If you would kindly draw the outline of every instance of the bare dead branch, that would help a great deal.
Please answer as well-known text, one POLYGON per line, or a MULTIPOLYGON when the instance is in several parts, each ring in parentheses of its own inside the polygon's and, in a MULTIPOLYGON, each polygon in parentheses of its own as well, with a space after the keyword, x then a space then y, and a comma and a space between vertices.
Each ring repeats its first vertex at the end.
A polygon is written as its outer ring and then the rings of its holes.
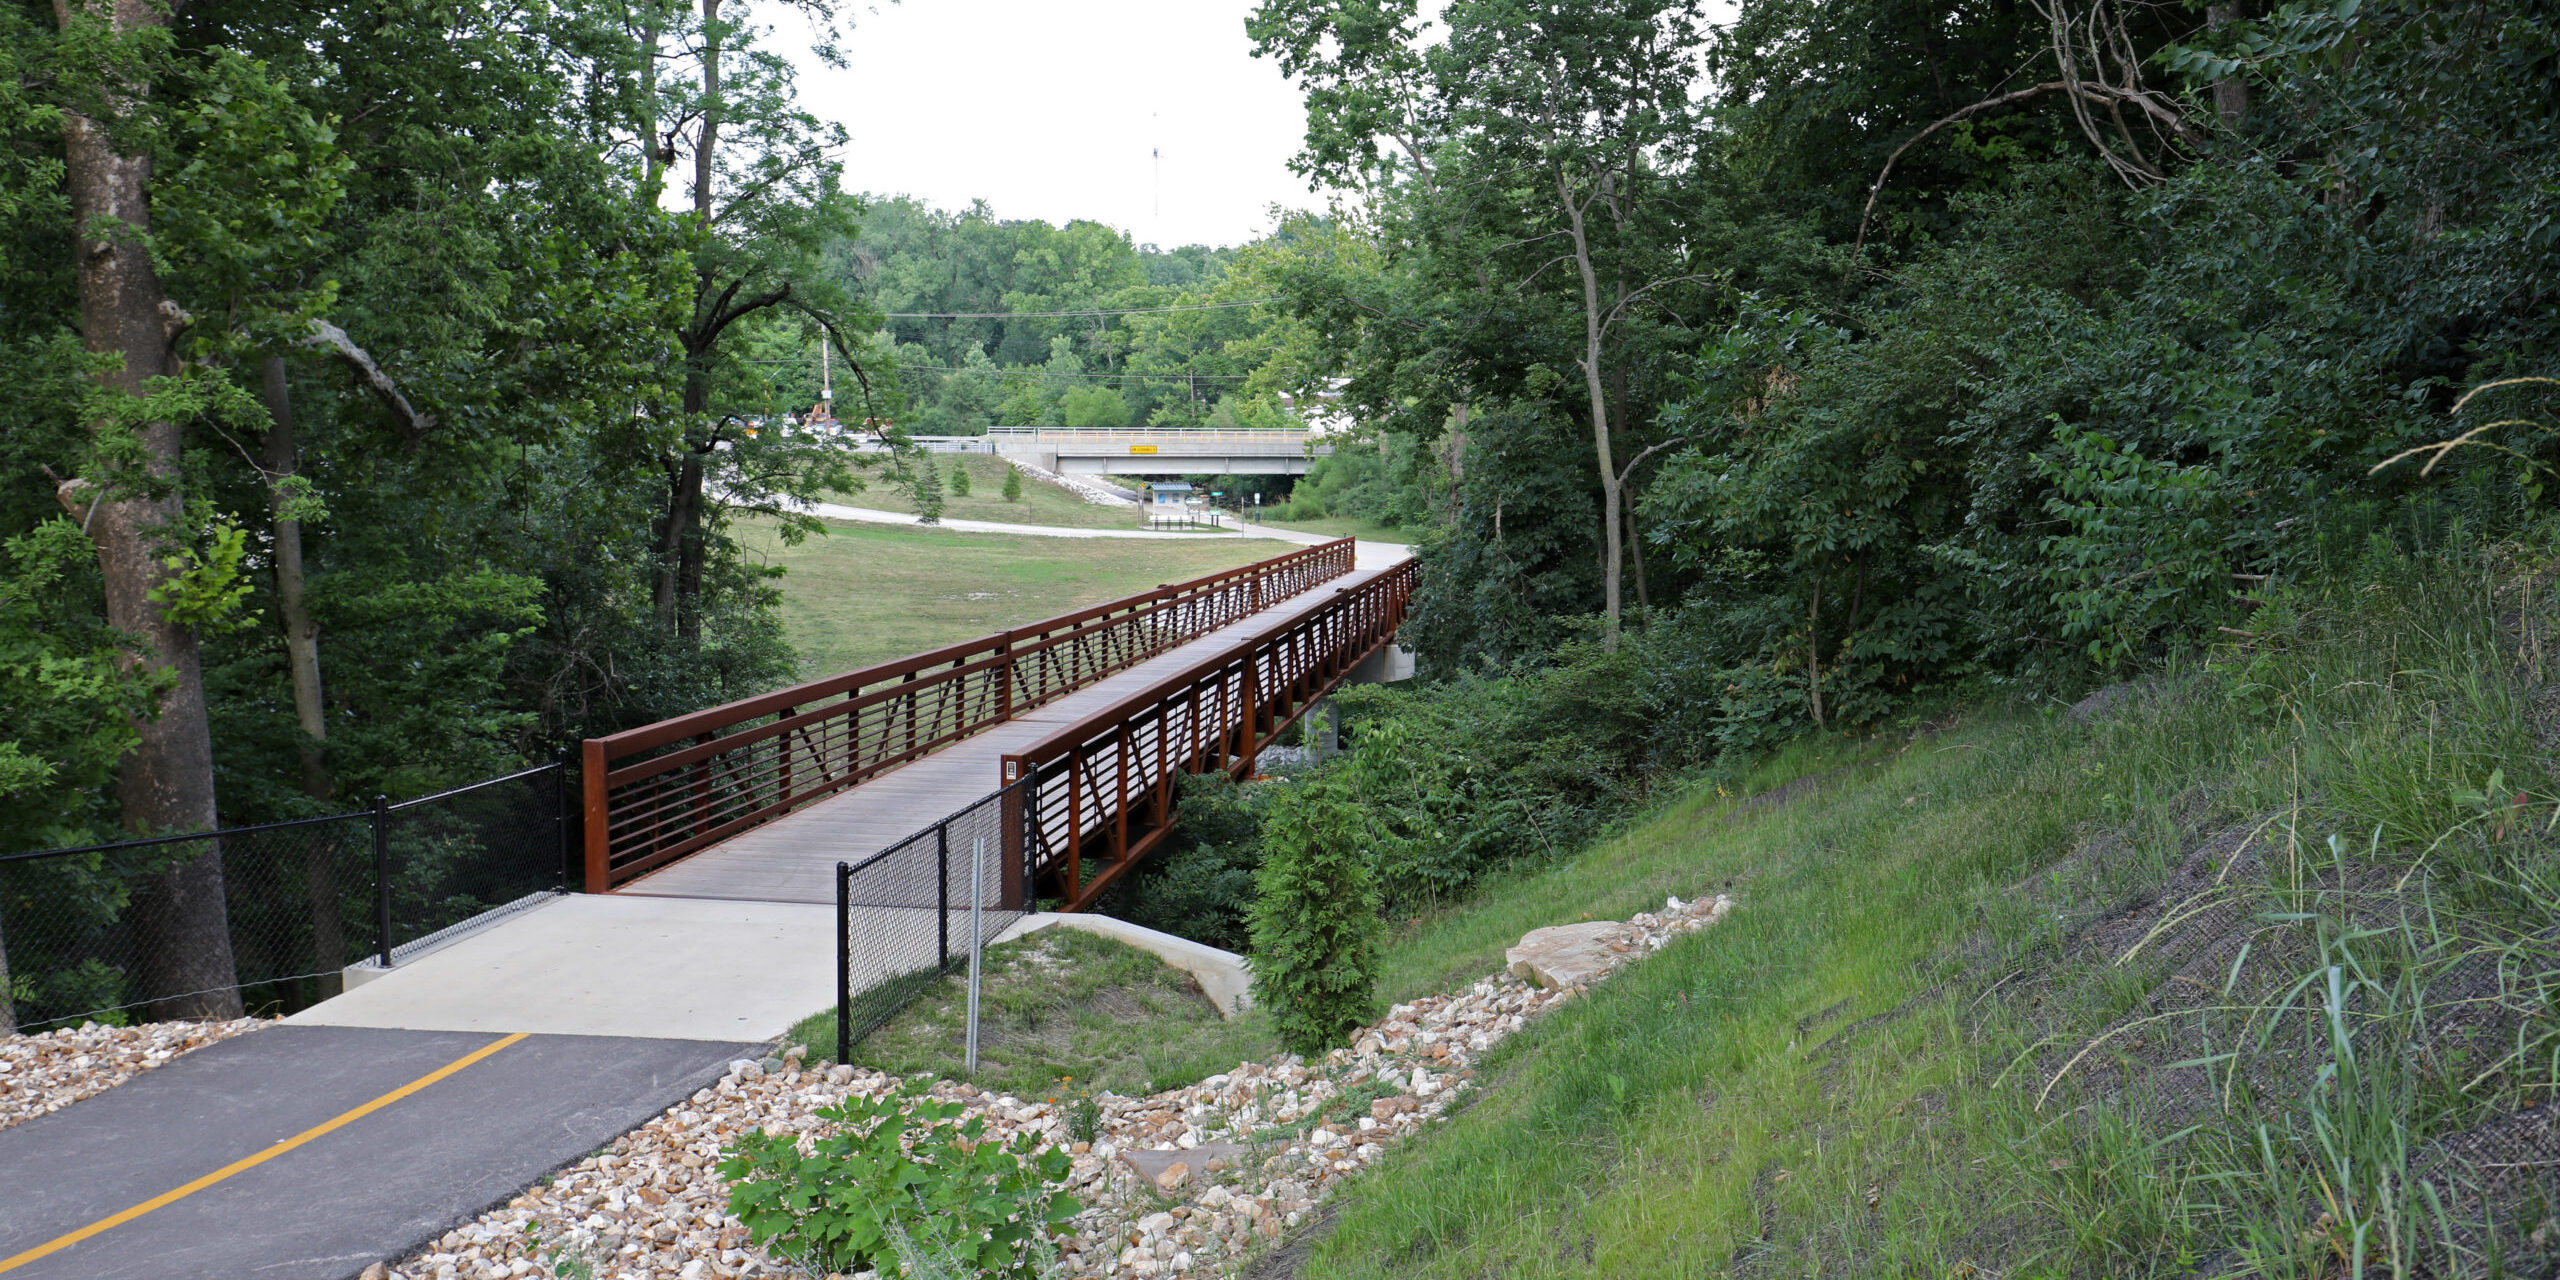
POLYGON ((1968 105, 1934 122, 1897 147, 1889 156, 1872 184, 1853 245, 1852 260, 1853 264, 1863 247, 1863 241, 1882 190, 1899 160, 1917 144, 1944 129, 1981 112, 2067 89, 2068 85, 2062 81, 2051 81, 1987 98, 1968 105))
POLYGON ((414 408, 391 377, 383 371, 370 354, 352 340, 343 329, 324 320, 314 319, 311 323, 311 336, 303 340, 304 345, 316 347, 340 358, 354 370, 360 380, 394 415, 408 440, 413 443, 439 427, 437 419, 414 408))

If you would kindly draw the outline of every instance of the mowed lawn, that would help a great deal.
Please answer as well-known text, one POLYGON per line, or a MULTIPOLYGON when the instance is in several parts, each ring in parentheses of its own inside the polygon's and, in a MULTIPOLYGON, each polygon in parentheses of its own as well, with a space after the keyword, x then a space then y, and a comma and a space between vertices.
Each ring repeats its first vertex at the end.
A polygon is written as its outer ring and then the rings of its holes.
POLYGON ((782 614, 786 636, 800 655, 803 677, 814 679, 1030 623, 1082 607, 1291 552, 1293 544, 1263 540, 1085 539, 987 534, 829 522, 827 534, 785 547, 771 521, 746 521, 736 531, 751 556, 784 568, 782 614))
MULTIPOLYGON (((1136 507, 1094 504, 1061 485, 1024 476, 1020 499, 1008 502, 1002 495, 1003 480, 1011 464, 991 455, 932 454, 931 458, 942 485, 945 518, 1086 528, 1143 528, 1144 516, 1136 507), (964 467, 971 478, 971 492, 964 496, 949 490, 951 471, 964 467)), ((900 512, 916 511, 912 488, 897 478, 876 472, 867 474, 862 491, 837 499, 847 505, 900 512)), ((1140 487, 1125 482, 1122 487, 1140 487)))

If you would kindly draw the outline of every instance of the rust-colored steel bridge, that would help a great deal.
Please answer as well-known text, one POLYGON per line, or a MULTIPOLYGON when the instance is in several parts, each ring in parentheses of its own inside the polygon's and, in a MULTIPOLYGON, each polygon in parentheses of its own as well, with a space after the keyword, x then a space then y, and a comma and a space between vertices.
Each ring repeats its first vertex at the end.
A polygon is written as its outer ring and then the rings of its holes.
POLYGON ((796 902, 837 901, 836 868, 911 842, 953 814, 1000 802, 1001 897, 1013 907, 1040 896, 1079 911, 1162 841, 1172 824, 1179 775, 1220 770, 1247 777, 1260 752, 1314 703, 1391 645, 1413 587, 1413 561, 1360 569, 1350 538, 981 638, 585 742, 583 756, 585 887, 590 891, 796 902))

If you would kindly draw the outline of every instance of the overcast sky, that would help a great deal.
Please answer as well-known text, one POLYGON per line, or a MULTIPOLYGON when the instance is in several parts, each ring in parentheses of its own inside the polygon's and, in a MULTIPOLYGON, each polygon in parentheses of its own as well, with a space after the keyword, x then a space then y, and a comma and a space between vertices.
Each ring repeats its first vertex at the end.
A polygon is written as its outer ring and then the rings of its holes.
MULTIPOLYGON (((843 123, 852 135, 844 179, 849 189, 913 196, 950 209, 984 197, 1001 218, 1099 219, 1159 246, 1238 244, 1270 229, 1272 204, 1306 208, 1320 203, 1286 166, 1304 135, 1302 100, 1270 62, 1253 58, 1243 24, 1251 0, 907 0, 903 3, 853 5, 846 71, 802 59, 800 98, 816 114, 843 123)), ((784 14, 769 37, 784 48, 805 44, 805 26, 784 14)))

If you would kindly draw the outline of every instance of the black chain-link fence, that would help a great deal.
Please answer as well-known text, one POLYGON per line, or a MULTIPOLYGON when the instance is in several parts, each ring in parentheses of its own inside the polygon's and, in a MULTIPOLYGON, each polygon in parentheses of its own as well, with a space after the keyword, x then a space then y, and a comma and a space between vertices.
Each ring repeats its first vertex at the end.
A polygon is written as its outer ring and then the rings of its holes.
POLYGON ((233 993, 248 1013, 290 1013, 338 993, 347 967, 381 962, 478 916, 557 891, 565 885, 572 813, 562 767, 552 765, 364 812, 194 834, 0 856, 0 1035, 99 1018, 193 1016, 223 1010, 233 993), (219 879, 221 910, 209 911, 197 892, 219 879))
POLYGON ((851 1045, 898 1013, 946 973, 967 965, 974 938, 987 943, 1032 911, 1028 822, 1023 809, 1024 785, 1016 784, 977 802, 858 864, 838 863, 838 1061, 850 1061, 851 1045))

